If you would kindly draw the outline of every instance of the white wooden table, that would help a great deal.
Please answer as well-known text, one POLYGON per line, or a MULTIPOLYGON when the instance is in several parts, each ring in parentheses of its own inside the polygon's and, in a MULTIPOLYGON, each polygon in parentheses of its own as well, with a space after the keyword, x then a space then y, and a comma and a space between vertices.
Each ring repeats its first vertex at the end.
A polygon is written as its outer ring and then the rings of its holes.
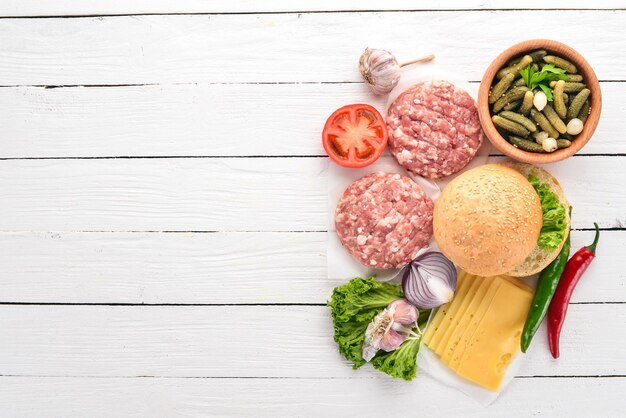
POLYGON ((189 416, 343 416, 530 416, 624 417, 626 407, 626 230, 626 52, 626 1, 453 1, 449 2, 357 1, 102 1, 98 2, 3 0, 0 8, 0 417, 189 416), (604 100, 602 120, 591 143, 575 158, 547 167, 561 180, 575 209, 572 238, 575 250, 591 240, 593 220, 603 228, 598 257, 576 290, 563 337, 562 359, 552 361, 541 333, 518 376, 495 404, 487 408, 422 374, 412 382, 395 381, 367 368, 354 372, 336 351, 326 300, 339 281, 326 278, 327 161, 318 139, 325 117, 342 104, 366 101, 384 109, 384 100, 370 95, 354 67, 365 46, 391 49, 403 60, 434 50, 442 66, 475 83, 493 57, 510 44, 538 36, 566 42, 586 56, 600 77, 604 100))

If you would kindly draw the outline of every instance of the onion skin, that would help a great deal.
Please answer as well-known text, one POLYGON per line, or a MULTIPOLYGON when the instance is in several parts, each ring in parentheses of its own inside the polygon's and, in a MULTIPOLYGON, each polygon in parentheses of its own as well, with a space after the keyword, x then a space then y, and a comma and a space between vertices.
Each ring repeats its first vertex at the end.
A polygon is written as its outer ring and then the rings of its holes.
POLYGON ((407 265, 403 274, 402 287, 405 297, 410 303, 421 309, 431 309, 443 305, 451 300, 456 288, 457 278, 457 272, 454 264, 441 253, 435 251, 423 253, 407 265))

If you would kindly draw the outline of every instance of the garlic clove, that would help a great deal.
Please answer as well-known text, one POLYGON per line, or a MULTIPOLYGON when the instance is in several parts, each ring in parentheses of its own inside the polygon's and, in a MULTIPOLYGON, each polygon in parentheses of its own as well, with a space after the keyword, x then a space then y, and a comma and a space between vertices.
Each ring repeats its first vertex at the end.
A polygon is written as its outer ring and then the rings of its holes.
POLYGON ((404 299, 394 300, 389 306, 388 309, 393 315, 394 323, 403 324, 413 324, 417 321, 419 313, 416 307, 404 299))
POLYGON ((390 329, 383 337, 380 341, 379 345, 381 349, 387 352, 392 351, 398 348, 407 338, 407 336, 401 334, 393 329, 390 329))
POLYGON ((380 349, 379 340, 375 345, 374 343, 373 345, 371 341, 364 340, 362 347, 362 358, 367 362, 371 361, 371 360, 376 354, 379 350, 380 349))
POLYGON ((400 77, 400 66, 393 54, 386 50, 366 48, 365 52, 361 56, 359 62, 359 70, 366 83, 373 93, 380 95, 388 94, 398 84, 400 77))
POLYGON ((362 356, 365 361, 368 362, 376 355, 380 348, 380 340, 382 339, 382 335, 374 335, 374 330, 375 326, 373 320, 368 326, 365 333, 365 337, 362 344, 362 356))
POLYGON ((542 91, 537 91, 534 95, 533 100, 533 104, 537 110, 542 111, 545 107, 547 104, 547 98, 546 94, 542 91))
POLYGON ((365 336, 362 346, 362 356, 364 360, 369 361, 372 359, 380 348, 381 341, 386 334, 391 330, 393 323, 393 314, 387 307, 384 310, 375 316, 366 329, 365 336))

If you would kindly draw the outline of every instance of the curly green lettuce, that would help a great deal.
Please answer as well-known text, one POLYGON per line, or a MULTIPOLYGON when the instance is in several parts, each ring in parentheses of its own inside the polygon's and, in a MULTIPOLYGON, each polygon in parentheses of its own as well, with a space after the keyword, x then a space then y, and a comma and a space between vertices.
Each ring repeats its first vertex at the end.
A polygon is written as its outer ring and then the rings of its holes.
POLYGON ((539 196, 541 204, 543 219, 542 226, 538 240, 539 247, 550 250, 556 249, 564 240, 566 233, 566 216, 565 209, 563 205, 555 194, 549 190, 547 186, 539 181, 538 177, 531 174, 527 178, 539 196))
MULTIPOLYGON (((339 352, 352 363, 355 370, 367 362, 362 358, 362 346, 367 327, 376 315, 381 312, 393 301, 404 297, 400 286, 376 281, 373 276, 367 279, 356 278, 345 284, 334 289, 331 299, 326 304, 330 307, 334 326, 334 339, 338 344, 339 352)), ((416 358, 420 343, 419 339, 406 340, 398 349, 391 352, 379 351, 371 362, 375 368, 394 377, 409 380, 416 376, 416 358)), ((420 311, 419 323, 423 324, 427 321, 430 311, 420 311)))
POLYGON ((355 369, 361 367, 365 362, 362 357, 362 345, 365 335, 365 331, 371 320, 394 300, 404 298, 400 286, 378 282, 373 276, 367 279, 356 278, 345 284, 334 289, 331 298, 327 303, 331 310, 334 326, 334 340, 339 344, 339 352, 352 362, 355 369))
POLYGON ((406 341, 397 349, 391 352, 380 351, 371 361, 372 365, 377 369, 395 378, 401 378, 408 381, 412 380, 416 376, 417 368, 417 364, 416 360, 420 345, 420 339, 411 339, 406 341))

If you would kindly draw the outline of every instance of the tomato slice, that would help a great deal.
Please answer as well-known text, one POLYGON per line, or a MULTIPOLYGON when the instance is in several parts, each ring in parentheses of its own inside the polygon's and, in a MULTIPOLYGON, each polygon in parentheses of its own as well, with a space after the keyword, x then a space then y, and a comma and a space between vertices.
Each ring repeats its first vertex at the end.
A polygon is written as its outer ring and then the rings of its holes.
POLYGON ((366 104, 352 104, 337 109, 327 120, 322 133, 322 140, 325 151, 334 162, 342 166, 353 168, 364 167, 373 163, 380 157, 386 146, 388 138, 386 124, 383 118, 375 108, 366 104))

